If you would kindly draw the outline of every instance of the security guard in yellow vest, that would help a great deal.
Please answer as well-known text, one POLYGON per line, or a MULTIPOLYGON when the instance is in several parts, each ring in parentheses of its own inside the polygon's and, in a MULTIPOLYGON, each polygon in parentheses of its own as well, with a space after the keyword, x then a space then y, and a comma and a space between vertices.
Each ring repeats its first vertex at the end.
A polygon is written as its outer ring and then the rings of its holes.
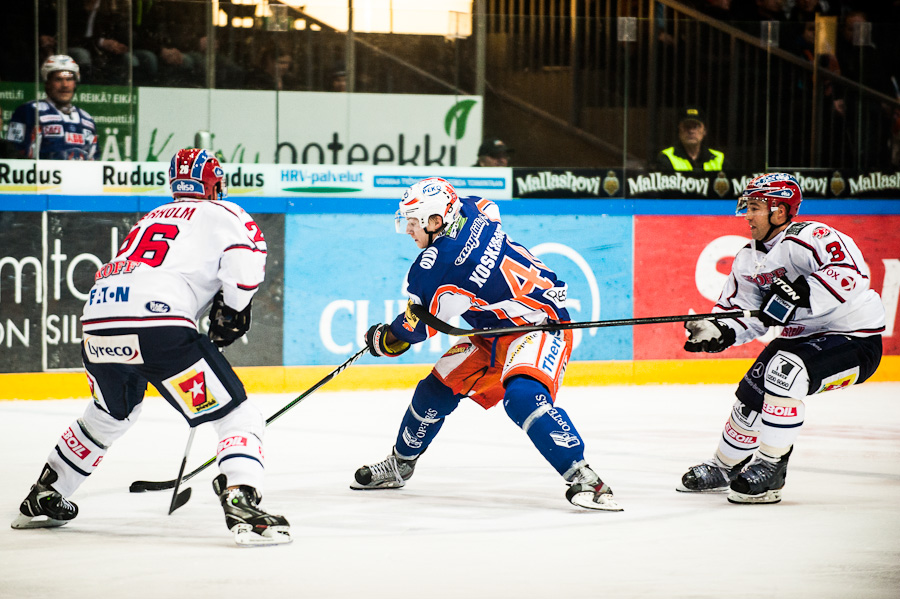
POLYGON ((724 152, 710 148, 703 143, 707 133, 704 114, 699 108, 689 107, 682 112, 678 127, 679 143, 661 151, 657 157, 656 166, 658 170, 667 172, 682 171, 723 171, 726 167, 724 152))

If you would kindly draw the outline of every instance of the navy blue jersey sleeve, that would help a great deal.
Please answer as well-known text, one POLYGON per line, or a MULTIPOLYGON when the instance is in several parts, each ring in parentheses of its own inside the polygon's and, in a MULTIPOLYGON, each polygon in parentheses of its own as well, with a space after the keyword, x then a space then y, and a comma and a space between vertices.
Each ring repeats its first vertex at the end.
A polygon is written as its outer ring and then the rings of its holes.
MULTIPOLYGON (((478 198, 463 198, 459 218, 416 259, 407 276, 407 293, 413 302, 424 306, 438 318, 446 322, 459 316, 473 328, 491 328, 543 323, 547 321, 564 322, 569 319, 565 306, 567 286, 544 264, 523 246, 510 240, 502 228, 495 204, 478 198)), ((399 338, 411 343, 418 343, 437 332, 402 314, 392 324, 391 331, 399 338)))

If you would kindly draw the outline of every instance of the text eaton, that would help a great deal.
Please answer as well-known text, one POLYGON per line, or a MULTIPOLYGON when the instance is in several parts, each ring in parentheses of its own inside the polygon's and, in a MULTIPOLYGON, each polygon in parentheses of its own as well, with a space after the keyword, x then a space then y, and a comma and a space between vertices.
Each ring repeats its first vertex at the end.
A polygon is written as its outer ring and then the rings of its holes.
POLYGON ((127 302, 129 297, 130 287, 101 287, 101 288, 91 288, 88 304, 91 305, 109 302, 127 302))

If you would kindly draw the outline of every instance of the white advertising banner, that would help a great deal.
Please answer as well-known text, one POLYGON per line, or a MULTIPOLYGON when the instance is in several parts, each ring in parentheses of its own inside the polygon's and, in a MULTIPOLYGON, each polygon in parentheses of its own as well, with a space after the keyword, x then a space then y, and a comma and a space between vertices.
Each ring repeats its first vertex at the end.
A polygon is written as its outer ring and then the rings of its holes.
POLYGON ((287 92, 158 88, 139 88, 138 157, 150 161, 162 159, 177 148, 193 146, 197 132, 209 133, 212 149, 221 154, 227 162, 331 165, 459 166, 474 164, 482 133, 482 99, 478 96, 390 94, 352 94, 328 92, 287 92))
MULTIPOLYGON (((263 164, 225 164, 223 166, 230 196, 236 199, 242 196, 273 197, 322 197, 329 196, 398 199, 403 190, 420 179, 431 176, 440 176, 449 180, 461 195, 474 195, 491 199, 512 199, 512 168, 365 166, 338 165, 334 166, 263 164)), ((170 196, 168 185, 168 162, 104 162, 5 160, 0 162, 0 194, 41 194, 51 196, 170 196)))

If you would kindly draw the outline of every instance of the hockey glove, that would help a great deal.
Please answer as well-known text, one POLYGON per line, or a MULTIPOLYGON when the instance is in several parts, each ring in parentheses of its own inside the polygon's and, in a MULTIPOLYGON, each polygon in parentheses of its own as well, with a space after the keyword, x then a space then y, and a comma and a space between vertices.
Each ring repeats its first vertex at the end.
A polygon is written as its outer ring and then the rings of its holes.
POLYGON ((250 302, 240 313, 225 304, 223 293, 221 289, 213 299, 212 305, 209 316, 209 336, 212 342, 218 347, 225 347, 231 344, 249 331, 251 324, 251 306, 250 302))
POLYGON ((689 352, 698 352, 717 353, 722 351, 734 344, 736 340, 736 335, 734 330, 716 320, 687 321, 684 326, 689 331, 689 337, 684 345, 684 349, 689 352))
POLYGON ((387 345, 387 337, 390 333, 389 324, 378 324, 371 327, 367 332, 365 336, 365 342, 368 349, 371 354, 376 357, 397 357, 409 349, 410 344, 401 340, 397 340, 391 345, 387 345))
POLYGON ((810 288, 804 277, 799 277, 791 283, 776 276, 768 292, 763 296, 760 309, 759 320, 767 326, 783 326, 791 321, 798 307, 810 308, 810 288))

